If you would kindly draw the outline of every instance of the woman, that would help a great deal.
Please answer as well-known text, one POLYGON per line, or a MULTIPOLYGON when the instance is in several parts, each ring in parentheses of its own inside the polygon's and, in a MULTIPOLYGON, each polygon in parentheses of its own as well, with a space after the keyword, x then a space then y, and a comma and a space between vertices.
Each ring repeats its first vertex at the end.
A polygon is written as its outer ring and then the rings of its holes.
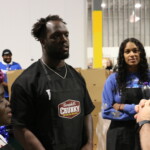
POLYGON ((103 96, 103 107, 102 114, 103 118, 112 120, 108 130, 107 135, 107 150, 140 150, 140 146, 138 138, 138 136, 136 133, 136 122, 134 118, 135 113, 135 108, 139 102, 142 98, 142 93, 141 86, 142 88, 144 82, 149 82, 148 67, 145 50, 141 42, 134 38, 129 38, 125 40, 124 40, 121 45, 119 50, 118 63, 118 71, 110 75, 107 80, 104 87, 103 96))
POLYGON ((1 83, 3 82, 4 77, 2 72, 0 70, 0 130, 1 128, 0 135, 0 150, 13 150, 13 148, 9 145, 7 143, 6 139, 3 137, 4 135, 7 136, 7 134, 5 130, 5 126, 1 126, 4 125, 9 125, 11 121, 11 116, 12 116, 10 107, 8 106, 10 106, 9 101, 7 101, 4 97, 4 89, 1 83))

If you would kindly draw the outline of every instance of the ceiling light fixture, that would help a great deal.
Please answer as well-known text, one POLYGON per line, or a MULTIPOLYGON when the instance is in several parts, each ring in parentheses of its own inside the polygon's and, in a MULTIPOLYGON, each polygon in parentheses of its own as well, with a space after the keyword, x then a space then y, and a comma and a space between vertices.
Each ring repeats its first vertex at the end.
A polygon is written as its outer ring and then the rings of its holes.
POLYGON ((101 5, 102 8, 105 8, 106 6, 105 2, 104 4, 103 2, 101 5))
POLYGON ((136 3, 135 6, 135 8, 140 8, 141 6, 141 4, 140 3, 136 3))

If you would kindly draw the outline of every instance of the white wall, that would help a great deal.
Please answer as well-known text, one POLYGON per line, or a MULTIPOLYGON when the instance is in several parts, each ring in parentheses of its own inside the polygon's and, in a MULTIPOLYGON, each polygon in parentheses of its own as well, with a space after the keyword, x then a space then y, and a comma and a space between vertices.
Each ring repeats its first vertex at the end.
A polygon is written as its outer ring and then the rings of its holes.
POLYGON ((86 68, 86 50, 85 46, 86 44, 85 37, 86 39, 85 29, 86 9, 85 5, 87 0, 0 0, 0 61, 2 60, 1 55, 2 51, 7 48, 12 50, 13 56, 13 60, 20 63, 23 68, 27 67, 32 63, 41 57, 42 52, 41 51, 40 43, 36 41, 31 35, 31 30, 32 26, 39 18, 44 17, 50 14, 57 14, 61 16, 67 23, 68 28, 70 33, 70 57, 67 62, 75 67, 79 67, 86 68), (34 61, 31 61, 32 58, 34 61))

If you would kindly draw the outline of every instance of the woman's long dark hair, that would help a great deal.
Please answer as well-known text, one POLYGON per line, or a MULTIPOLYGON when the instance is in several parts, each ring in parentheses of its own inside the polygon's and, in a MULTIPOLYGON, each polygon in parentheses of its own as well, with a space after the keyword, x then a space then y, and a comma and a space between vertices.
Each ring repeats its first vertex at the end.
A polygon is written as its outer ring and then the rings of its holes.
POLYGON ((118 91, 123 91, 125 89, 126 85, 126 78, 128 73, 128 69, 127 65, 125 61, 124 54, 124 50, 126 46, 127 43, 130 42, 134 43, 138 48, 140 52, 140 61, 138 65, 139 81, 140 82, 142 82, 149 81, 148 72, 148 65, 146 57, 146 55, 144 47, 140 41, 134 38, 129 38, 125 40, 121 43, 119 50, 118 60, 117 65, 118 63, 118 73, 116 78, 117 80, 118 87, 118 91))

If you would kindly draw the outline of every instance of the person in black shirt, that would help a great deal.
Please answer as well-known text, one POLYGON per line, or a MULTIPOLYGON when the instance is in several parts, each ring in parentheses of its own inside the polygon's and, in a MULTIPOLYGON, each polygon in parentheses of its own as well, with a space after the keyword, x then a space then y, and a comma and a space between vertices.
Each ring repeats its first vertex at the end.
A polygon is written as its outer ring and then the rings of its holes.
POLYGON ((92 150, 93 146, 92 140, 93 136, 92 127, 93 129, 91 112, 93 111, 94 107, 90 97, 86 88, 85 81, 70 65, 66 64, 64 60, 69 57, 69 33, 65 23, 62 18, 57 15, 50 15, 45 18, 41 18, 33 25, 32 34, 36 40, 40 41, 42 49, 42 58, 40 59, 25 70, 17 79, 14 83, 12 87, 11 103, 12 111, 13 115, 12 120, 14 128, 14 133, 17 139, 18 139, 25 150, 88 150, 92 150))

